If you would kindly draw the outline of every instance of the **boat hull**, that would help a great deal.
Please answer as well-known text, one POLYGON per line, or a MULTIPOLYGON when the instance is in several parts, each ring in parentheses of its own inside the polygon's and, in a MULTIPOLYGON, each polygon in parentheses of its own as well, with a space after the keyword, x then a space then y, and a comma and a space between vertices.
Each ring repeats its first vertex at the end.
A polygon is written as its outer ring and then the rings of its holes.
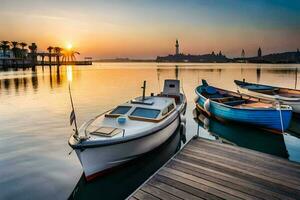
POLYGON ((243 88, 239 86, 237 86, 238 88, 238 92, 242 94, 247 94, 245 95, 253 96, 258 98, 267 100, 275 102, 278 101, 282 104, 291 106, 293 110, 291 110, 295 113, 300 114, 300 101, 294 101, 290 98, 292 100, 287 100, 288 98, 280 97, 282 96, 277 96, 269 95, 253 91, 249 90, 245 88, 243 88))
POLYGON ((211 101, 210 104, 209 110, 204 109, 204 104, 207 98, 199 94, 199 98, 196 102, 197 108, 202 110, 209 114, 214 116, 219 119, 229 121, 244 123, 259 127, 265 129, 274 131, 279 133, 287 129, 289 126, 292 115, 292 112, 289 110, 281 110, 281 111, 274 109, 271 110, 267 109, 243 109, 226 106, 222 104, 211 101), (280 111, 282 118, 282 126, 281 122, 280 111))
POLYGON ((137 157, 154 149, 164 143, 176 130, 180 125, 180 121, 179 116, 168 125, 164 128, 146 136, 122 143, 115 144, 96 147, 83 149, 84 150, 76 149, 77 155, 80 161, 83 168, 86 179, 89 180, 93 179, 96 175, 109 169, 123 164, 137 157))

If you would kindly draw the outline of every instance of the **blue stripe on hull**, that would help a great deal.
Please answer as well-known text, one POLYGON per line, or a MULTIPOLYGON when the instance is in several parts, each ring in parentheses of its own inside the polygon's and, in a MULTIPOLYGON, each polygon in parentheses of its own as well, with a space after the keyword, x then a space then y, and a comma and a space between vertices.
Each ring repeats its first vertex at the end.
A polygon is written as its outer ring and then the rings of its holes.
MULTIPOLYGON (((210 107, 209 112, 213 115, 220 118, 233 121, 251 124, 253 125, 260 126, 264 128, 276 130, 280 131, 282 130, 281 125, 280 114, 279 110, 273 109, 246 109, 240 109, 231 107, 227 107, 217 103, 210 101, 210 107)), ((281 110, 283 125, 283 129, 286 130, 289 126, 292 115, 292 110, 281 110)), ((199 106, 203 107, 206 98, 199 96, 198 102, 197 102, 199 106)))

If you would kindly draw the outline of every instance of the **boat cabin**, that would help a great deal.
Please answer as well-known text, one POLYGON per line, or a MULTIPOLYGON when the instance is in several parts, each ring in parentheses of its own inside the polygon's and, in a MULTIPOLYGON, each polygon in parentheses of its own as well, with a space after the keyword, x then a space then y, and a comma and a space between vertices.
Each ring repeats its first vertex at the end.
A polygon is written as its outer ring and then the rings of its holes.
MULTIPOLYGON (((105 117, 110 118, 117 118, 121 117, 120 120, 125 117, 127 117, 131 120, 146 121, 154 122, 158 122, 162 120, 175 110, 176 106, 175 100, 176 99, 167 97, 161 96, 155 96, 151 97, 148 97, 142 101, 142 97, 139 97, 131 101, 116 107, 112 111, 105 115, 105 117)), ((120 123, 122 123, 121 120, 120 123)))

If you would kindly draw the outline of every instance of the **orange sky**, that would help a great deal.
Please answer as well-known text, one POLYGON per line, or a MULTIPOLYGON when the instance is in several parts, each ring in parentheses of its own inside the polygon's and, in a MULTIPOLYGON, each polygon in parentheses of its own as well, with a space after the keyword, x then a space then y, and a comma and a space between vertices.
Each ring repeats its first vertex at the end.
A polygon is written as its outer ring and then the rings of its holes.
POLYGON ((111 2, 101 1, 84 1, 78 0, 62 2, 55 0, 50 1, 46 0, 39 1, 29 0, 20 1, 14 0, 3 0, 0 10, 0 40, 11 40, 24 41, 28 43, 36 42, 40 50, 46 49, 49 45, 65 47, 70 42, 84 56, 92 56, 96 58, 128 57, 137 58, 154 58, 158 55, 174 54, 175 38, 179 39, 181 53, 202 54, 222 50, 228 57, 239 56, 243 47, 247 56, 255 55, 258 47, 262 45, 263 53, 287 51, 295 51, 300 45, 300 39, 299 14, 297 10, 300 4, 295 1, 285 4, 270 4, 257 0, 247 3, 229 0, 212 1, 207 3, 201 0, 197 1, 189 0, 184 4, 179 1, 167 1, 163 3, 156 1, 133 1, 126 3, 116 0, 111 2), (268 10, 264 9, 267 5, 268 10), (246 10, 250 13, 245 14, 246 10))

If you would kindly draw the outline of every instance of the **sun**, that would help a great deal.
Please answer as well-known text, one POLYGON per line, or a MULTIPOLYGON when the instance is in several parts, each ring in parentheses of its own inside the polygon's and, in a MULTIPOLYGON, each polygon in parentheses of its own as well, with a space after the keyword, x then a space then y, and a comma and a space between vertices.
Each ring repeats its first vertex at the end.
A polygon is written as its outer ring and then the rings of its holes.
POLYGON ((66 47, 69 51, 70 50, 73 48, 73 45, 70 43, 67 43, 66 47))

